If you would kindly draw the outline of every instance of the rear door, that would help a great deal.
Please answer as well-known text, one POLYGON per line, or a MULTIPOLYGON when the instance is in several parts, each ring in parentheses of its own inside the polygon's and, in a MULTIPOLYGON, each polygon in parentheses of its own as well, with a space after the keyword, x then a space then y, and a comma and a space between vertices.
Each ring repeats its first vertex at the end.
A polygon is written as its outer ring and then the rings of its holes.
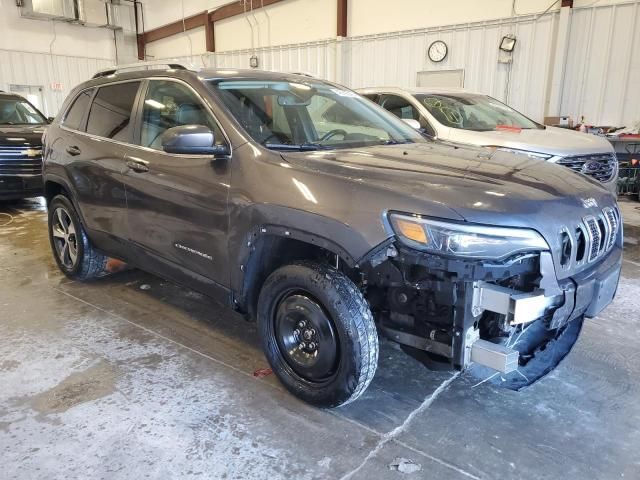
MULTIPOLYGON (((127 144, 132 141, 133 133, 132 112, 141 82, 136 80, 103 86, 91 91, 92 96, 86 119, 79 122, 73 119, 74 105, 63 122, 63 127, 67 128, 63 154, 69 157, 67 168, 85 224, 90 233, 101 233, 108 237, 123 239, 127 238, 126 203, 123 179, 125 164, 124 158, 127 151, 127 144)), ((80 93, 76 102, 87 102, 86 96, 90 92, 80 93)), ((103 237, 94 237, 94 241, 100 246, 103 237)))
POLYGON ((225 287, 229 284, 227 249, 228 214, 227 201, 230 184, 230 167, 228 159, 216 159, 211 155, 181 155, 164 153, 161 145, 162 135, 167 129, 182 125, 205 125, 215 132, 216 143, 228 143, 210 109, 196 91, 182 81, 163 78, 148 79, 145 93, 139 103, 136 140, 139 147, 130 151, 125 160, 128 166, 125 177, 128 206, 128 222, 131 241, 151 255, 159 259, 170 276, 196 274, 225 287))

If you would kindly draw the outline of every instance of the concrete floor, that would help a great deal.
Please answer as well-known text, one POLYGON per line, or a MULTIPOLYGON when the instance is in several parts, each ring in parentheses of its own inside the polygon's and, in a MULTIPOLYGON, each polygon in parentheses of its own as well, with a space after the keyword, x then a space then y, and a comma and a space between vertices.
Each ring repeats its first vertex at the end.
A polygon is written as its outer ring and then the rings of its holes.
POLYGON ((617 299, 599 318, 587 321, 575 349, 553 373, 520 393, 484 384, 466 374, 432 372, 387 341, 382 340, 380 366, 371 387, 357 403, 331 411, 316 410, 290 396, 272 375, 257 379, 253 372, 268 366, 258 346, 256 327, 206 298, 136 270, 99 281, 85 284, 70 282, 55 269, 46 236, 46 212, 39 199, 0 207, 0 478, 166 479, 170 478, 307 479, 318 478, 577 479, 640 478, 640 353, 638 313, 640 308, 640 203, 624 202, 626 253, 624 271, 617 299), (419 464, 423 470, 408 475, 388 468, 398 456, 419 464))

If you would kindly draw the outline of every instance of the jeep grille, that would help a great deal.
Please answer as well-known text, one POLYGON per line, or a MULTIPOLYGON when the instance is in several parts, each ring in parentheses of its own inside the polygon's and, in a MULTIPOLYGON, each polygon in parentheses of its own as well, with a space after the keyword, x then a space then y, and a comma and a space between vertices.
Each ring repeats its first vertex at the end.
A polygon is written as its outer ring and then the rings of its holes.
POLYGON ((39 147, 37 148, 25 146, 0 146, 0 175, 38 175, 42 173, 42 156, 40 152, 37 156, 29 156, 28 151, 40 151, 39 147))
POLYGON ((605 207, 600 214, 586 216, 574 230, 564 229, 560 232, 560 264, 563 269, 580 266, 587 263, 591 263, 601 258, 611 250, 615 244, 620 224, 620 215, 617 208, 605 207))
POLYGON ((602 182, 606 182, 612 179, 615 174, 617 165, 617 159, 615 155, 610 153, 604 154, 584 155, 565 157, 560 159, 555 163, 568 167, 575 171, 592 177, 602 182))

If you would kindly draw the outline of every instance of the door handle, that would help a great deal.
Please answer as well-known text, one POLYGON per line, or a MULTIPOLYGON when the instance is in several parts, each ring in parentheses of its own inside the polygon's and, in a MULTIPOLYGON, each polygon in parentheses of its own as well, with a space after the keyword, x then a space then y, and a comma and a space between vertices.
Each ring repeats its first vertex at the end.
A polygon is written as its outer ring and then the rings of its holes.
POLYGON ((126 163, 127 167, 134 171, 141 173, 149 171, 148 162, 144 161, 145 160, 130 157, 126 157, 126 163))
POLYGON ((66 148, 66 152, 70 155, 73 156, 77 156, 81 154, 81 150, 76 146, 69 146, 66 148))

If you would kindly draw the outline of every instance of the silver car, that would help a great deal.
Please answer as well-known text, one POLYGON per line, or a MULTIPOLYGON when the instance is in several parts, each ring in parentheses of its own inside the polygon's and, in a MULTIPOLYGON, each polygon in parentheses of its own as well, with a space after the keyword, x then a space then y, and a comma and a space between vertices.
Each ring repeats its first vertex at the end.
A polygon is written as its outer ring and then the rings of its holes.
POLYGON ((618 172, 618 163, 614 150, 609 142, 603 138, 566 129, 541 125, 490 96, 453 88, 418 88, 406 89, 391 87, 361 88, 358 92, 418 129, 427 136, 451 142, 469 144, 524 154, 536 158, 543 158, 599 180, 608 189, 615 194, 618 172))

